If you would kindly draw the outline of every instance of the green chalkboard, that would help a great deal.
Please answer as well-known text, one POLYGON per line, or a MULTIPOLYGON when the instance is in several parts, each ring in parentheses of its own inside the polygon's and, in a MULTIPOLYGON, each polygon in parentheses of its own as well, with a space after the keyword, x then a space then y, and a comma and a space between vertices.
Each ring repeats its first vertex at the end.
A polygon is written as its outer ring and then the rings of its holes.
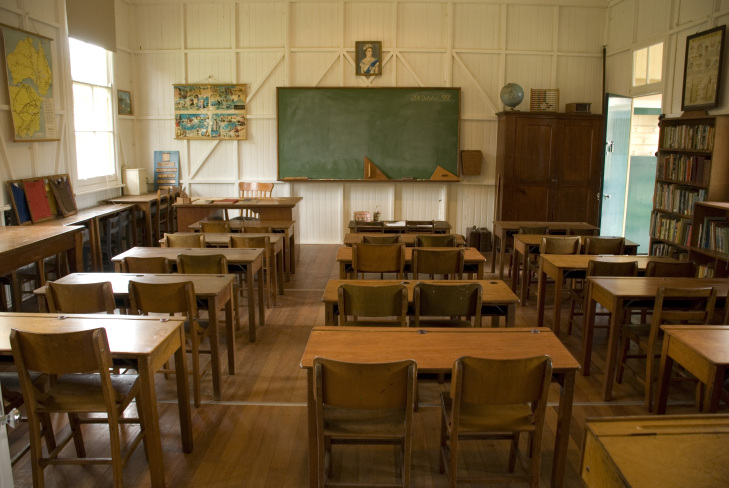
POLYGON ((438 165, 454 175, 458 176, 460 88, 297 88, 279 87, 277 91, 278 145, 278 176, 280 180, 287 178, 306 178, 320 180, 364 180, 364 162, 365 156, 391 180, 414 179, 429 179, 438 165))

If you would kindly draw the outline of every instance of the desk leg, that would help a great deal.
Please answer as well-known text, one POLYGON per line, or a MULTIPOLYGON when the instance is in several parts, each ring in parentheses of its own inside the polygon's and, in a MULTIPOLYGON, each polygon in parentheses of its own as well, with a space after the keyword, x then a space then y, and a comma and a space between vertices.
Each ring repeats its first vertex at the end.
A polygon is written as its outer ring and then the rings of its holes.
POLYGON ((503 280, 504 275, 505 253, 505 244, 506 240, 505 236, 500 239, 499 260, 499 280, 503 280))
POLYGON ((605 372, 606 376, 604 385, 603 398, 606 402, 611 400, 612 389, 615 373, 618 348, 619 344, 620 322, 624 314, 624 301, 617 298, 615 307, 610 319, 610 324, 605 372))
POLYGON ((235 328, 234 297, 234 292, 232 282, 228 290, 230 294, 225 304, 226 330, 226 336, 228 359, 228 372, 231 376, 235 374, 235 328))
POLYGON ((152 220, 151 213, 151 204, 145 204, 142 209, 145 215, 146 242, 146 246, 153 247, 151 246, 159 245, 154 241, 158 241, 153 234, 152 220))
POLYGON ((216 401, 221 401, 221 370, 220 357, 219 336, 218 319, 217 321, 218 311, 216 308, 217 304, 215 298, 210 298, 207 303, 209 314, 209 338, 211 353, 211 364, 213 384, 213 396, 216 401))
POLYGON ((563 277, 563 272, 560 270, 557 277, 555 279, 554 302, 553 320, 553 324, 552 329, 555 335, 559 338, 560 330, 561 308, 562 291, 563 277))
POLYGON ((480 280, 484 280, 484 262, 483 260, 478 262, 477 269, 477 279, 480 280))
POLYGON ((318 451, 317 438, 317 426, 315 408, 313 367, 307 369, 307 407, 308 429, 308 443, 309 473, 309 484, 310 488, 318 488, 318 462, 317 455, 318 451))
MULTIPOLYGON (((248 304, 249 337, 249 342, 255 342, 256 338, 255 302, 255 298, 254 296, 255 290, 253 272, 253 264, 246 265, 246 284, 248 304)), ((259 276, 259 284, 262 280, 259 276)))
POLYGON ((673 364, 673 360, 668 353, 671 339, 669 334, 665 334, 660 362, 658 381, 658 394, 655 408, 657 414, 665 414, 666 410, 667 400, 670 383, 670 378, 673 364))
POLYGON ((259 322, 261 326, 265 326, 265 296, 264 289, 265 285, 264 281, 263 266, 261 266, 258 271, 258 287, 259 309, 259 322))
POLYGON ((495 272, 495 266, 497 254, 496 248, 497 250, 497 238, 499 242, 501 241, 500 237, 496 235, 495 231, 493 235, 494 236, 494 240, 491 253, 491 267, 490 272, 493 273, 495 272))
POLYGON ((284 255, 283 250, 275 255, 276 263, 277 282, 278 286, 278 292, 280 295, 284 295, 284 255))
POLYGON ((89 245, 91 257, 91 269, 96 272, 100 272, 103 271, 100 228, 98 216, 89 220, 87 224, 87 228, 89 233, 89 245))
POLYGON ((159 419, 153 373, 149 355, 143 358, 139 358, 137 367, 139 374, 141 405, 141 410, 139 414, 143 420, 145 428, 145 436, 144 440, 148 461, 152 487, 165 487, 165 477, 160 435, 159 419))
POLYGON ((335 314, 335 303, 328 302, 324 304, 325 308, 325 325, 329 326, 333 326, 337 325, 335 314))
MULTIPOLYGON (((546 275, 543 270, 543 267, 540 262, 538 277, 537 307, 537 326, 539 327, 543 326, 544 320, 544 311, 546 295, 546 275)), ((521 297, 522 302, 525 297, 521 297)))
POLYGON ((505 327, 515 327, 515 314, 516 304, 511 304, 507 305, 507 313, 505 319, 505 327))
POLYGON ((592 298, 592 282, 588 279, 586 285, 588 287, 584 305, 583 318, 583 344, 582 349, 583 353, 582 364, 582 375, 587 376, 589 375, 591 364, 591 353, 593 344, 596 303, 592 298))
POLYGON ((193 440, 190 405, 185 344, 184 328, 180 326, 180 347, 176 350, 174 355, 176 384, 178 396, 178 408, 180 423, 183 452, 188 453, 193 452, 193 440))
POLYGON ((519 281, 519 272, 521 261, 521 254, 514 248, 513 255, 514 263, 512 267, 512 278, 511 289, 515 294, 519 281))
POLYGON ((347 279, 346 264, 345 262, 340 262, 339 265, 340 270, 339 273, 339 279, 347 279))
POLYGON ((570 426, 575 384, 575 370, 570 371, 562 374, 555 374, 555 377, 560 385, 560 393, 558 417, 555 442, 551 482, 552 488, 561 488, 564 484, 564 477, 570 433, 570 426))
POLYGON ((295 229, 292 225, 290 237, 290 272, 295 275, 296 271, 295 269, 296 267, 296 246, 295 233, 295 229))
POLYGON ((725 374, 726 369, 726 365, 712 365, 710 369, 709 380, 705 386, 706 389, 703 403, 702 413, 715 413, 718 411, 725 374))

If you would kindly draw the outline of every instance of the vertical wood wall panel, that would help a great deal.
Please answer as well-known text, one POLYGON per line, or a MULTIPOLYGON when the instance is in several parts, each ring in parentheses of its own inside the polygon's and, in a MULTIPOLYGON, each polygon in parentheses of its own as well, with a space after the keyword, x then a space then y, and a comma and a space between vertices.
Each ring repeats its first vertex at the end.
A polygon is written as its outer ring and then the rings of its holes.
MULTIPOLYGON (((60 22, 63 6, 56 1, 42 0, 24 0, 23 4, 24 10, 31 18, 51 24, 57 24, 60 22)), ((33 29, 28 29, 26 30, 33 31, 33 29)), ((65 12, 62 17, 65 18, 65 12)))
POLYGON ((446 48, 446 34, 448 30, 448 10, 446 4, 436 3, 398 3, 398 42, 401 47, 420 48, 446 48))
POLYGON ((668 4, 665 0, 641 0, 638 4, 638 11, 636 21, 637 25, 641 26, 636 39, 637 42, 655 41, 656 36, 661 36, 669 27, 669 20, 672 12, 668 4))
POLYGON ((554 48, 553 43, 553 20, 554 7, 544 6, 508 5, 507 10, 506 33, 506 48, 510 50, 525 51, 550 51, 554 48))
POLYGON ((501 14, 502 5, 484 5, 466 3, 454 5, 454 23, 453 44, 455 49, 502 49, 501 40, 502 25, 501 14))
POLYGON ((298 221, 301 243, 337 243, 341 241, 343 234, 346 230, 341 226, 342 216, 341 212, 343 199, 342 184, 336 183, 323 183, 314 182, 295 185, 293 196, 301 196, 306 204, 298 207, 299 217, 298 221))
POLYGON ((490 54, 462 53, 458 55, 465 68, 459 63, 454 61, 453 74, 454 85, 462 87, 461 96, 462 101, 461 110, 462 117, 494 115, 490 106, 481 94, 482 90, 494 106, 500 110, 502 106, 499 96, 500 91, 504 84, 512 80, 501 81, 501 62, 502 56, 497 54, 490 54))
POLYGON ((557 84, 560 88, 560 104, 562 108, 566 103, 579 102, 587 102, 592 104, 590 109, 594 112, 599 112, 602 102, 602 79, 597 77, 589 83, 585 80, 581 78, 580 74, 585 72, 602 73, 602 62, 601 58, 586 57, 577 57, 561 56, 558 60, 557 71, 558 75, 557 80, 557 84))
MULTIPOLYGON (((511 82, 518 82, 522 87, 525 94, 524 99, 520 107, 521 110, 528 110, 530 102, 530 89, 535 88, 556 88, 551 79, 551 70, 552 56, 543 55, 507 55, 505 66, 505 79, 511 82)), ((564 93, 560 93, 560 104, 563 105, 563 101, 564 93)))
POLYGON ((394 41, 393 33, 391 27, 392 23, 393 9, 391 4, 387 2, 380 3, 344 3, 344 36, 345 46, 350 46, 354 47, 356 41, 382 41, 384 50, 390 49, 394 41))
POLYGON ((441 220, 445 218, 445 210, 446 202, 443 197, 443 186, 446 184, 426 183, 414 183, 406 185, 402 185, 397 188, 396 195, 396 219, 425 220, 441 220))
POLYGON ((497 124, 496 120, 483 121, 475 120, 461 121, 461 131, 460 144, 462 149, 467 149, 490 148, 487 152, 482 151, 485 162, 482 162, 481 171, 481 175, 471 176, 463 176, 464 182, 472 183, 477 182, 490 184, 494 184, 495 164, 496 153, 495 149, 496 145, 497 124))
POLYGON ((282 54, 276 51, 272 52, 265 52, 246 52, 237 54, 237 71, 236 78, 238 83, 248 83, 248 93, 246 107, 248 116, 253 115, 257 116, 266 115, 275 117, 276 109, 276 87, 285 85, 285 63, 280 59, 282 54), (255 94, 251 96, 254 90, 255 94))
POLYGON ((559 13, 558 49, 562 51, 586 53, 595 53, 600 51, 605 43, 604 38, 604 29, 594 28, 605 24, 606 14, 605 9, 597 8, 583 8, 561 7, 559 13))
POLYGON ((155 4, 135 6, 136 14, 133 21, 137 27, 137 37, 133 47, 145 50, 166 50, 181 49, 182 5, 171 5, 167 4, 159 5, 155 4))
POLYGON ((186 47, 192 49, 233 48, 233 37, 230 33, 234 4, 190 4, 185 7, 186 11, 185 18, 185 29, 186 47))
POLYGON ((291 3, 291 37, 290 42, 292 47, 322 48, 340 45, 339 29, 339 3, 291 3))
POLYGON ((353 219, 354 211, 370 211, 374 217, 375 211, 379 209, 382 220, 393 220, 396 218, 395 205, 395 184, 381 183, 346 183, 344 187, 343 221, 346 228, 348 221, 353 219))
POLYGON ((608 8, 608 41, 611 51, 627 48, 633 43, 633 33, 635 25, 635 7, 634 0, 625 0, 608 8))
POLYGON ((237 39, 236 47, 245 48, 259 48, 284 47, 286 27, 282 20, 285 14, 285 4, 280 2, 272 3, 250 3, 244 2, 238 4, 237 13, 236 31, 237 39))
MULTIPOLYGON (((707 17, 712 13, 714 4, 717 3, 713 0, 679 0, 678 20, 677 23, 680 26, 693 21, 707 17)), ((721 0, 720 10, 729 8, 729 2, 726 0, 721 0)))
MULTIPOLYGON (((183 54, 169 53, 171 54, 135 54, 133 72, 135 89, 132 93, 135 115, 142 116, 164 116, 173 119, 174 113, 172 84, 185 82, 183 60, 183 54)), ((167 137, 175 137, 173 132, 167 137)))
MULTIPOLYGON (((187 60, 186 64, 187 68, 186 78, 176 83, 234 83, 235 69, 233 62, 235 58, 233 54, 229 52, 227 53, 191 52, 187 54, 187 60)), ((172 88, 170 85, 168 98, 172 101, 173 95, 172 88)))
POLYGON ((234 172, 237 155, 237 149, 235 143, 228 141, 198 141, 194 140, 187 142, 189 149, 189 158, 192 169, 196 167, 202 159, 204 162, 193 178, 197 178, 205 180, 210 179, 234 180, 236 176, 234 172), (213 152, 208 152, 214 144, 213 152))
POLYGON ((615 55, 607 56, 606 61, 606 88, 607 92, 617 94, 628 94, 630 89, 631 79, 632 52, 628 51, 624 51, 615 55))
POLYGON ((132 8, 126 1, 120 0, 115 0, 115 14, 117 21, 116 26, 126 26, 122 29, 116 29, 117 45, 117 54, 119 54, 121 49, 131 49, 136 39, 136 23, 132 22, 131 17, 133 15, 132 8))
POLYGON ((405 60, 421 82, 423 86, 429 87, 436 86, 444 86, 446 83, 443 70, 434 70, 432 66, 443 66, 446 55, 442 53, 427 53, 401 52, 401 56, 405 60))
POLYGON ((241 165, 239 176, 241 180, 254 181, 275 181, 277 177, 277 136, 275 119, 248 119, 248 126, 249 131, 248 140, 238 145, 241 165))

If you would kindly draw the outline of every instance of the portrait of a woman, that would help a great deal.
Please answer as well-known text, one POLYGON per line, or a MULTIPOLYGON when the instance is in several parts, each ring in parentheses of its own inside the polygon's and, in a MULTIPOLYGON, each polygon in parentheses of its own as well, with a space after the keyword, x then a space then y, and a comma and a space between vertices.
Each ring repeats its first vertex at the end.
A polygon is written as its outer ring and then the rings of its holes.
POLYGON ((381 47, 381 42, 375 41, 356 41, 357 65, 357 75, 366 76, 380 75, 381 73, 380 67, 381 47))

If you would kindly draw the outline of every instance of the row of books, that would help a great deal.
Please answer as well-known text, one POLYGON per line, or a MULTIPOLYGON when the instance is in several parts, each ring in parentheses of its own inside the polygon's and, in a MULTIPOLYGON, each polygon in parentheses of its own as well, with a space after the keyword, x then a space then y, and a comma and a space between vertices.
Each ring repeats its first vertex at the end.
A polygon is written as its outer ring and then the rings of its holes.
POLYGON ((703 223, 700 224, 699 233, 699 247, 729 255, 729 222, 723 217, 705 217, 703 223))
POLYGON ((715 130, 714 126, 703 124, 698 125, 685 125, 665 126, 663 133, 662 147, 666 148, 675 149, 704 150, 709 151, 713 150, 715 130))
POLYGON ((680 261, 688 261, 688 253, 685 249, 678 248, 673 245, 666 243, 661 242, 657 242, 652 244, 650 255, 655 256, 667 257, 671 257, 676 259, 680 261))
POLYGON ((698 201, 702 202, 706 200, 707 191, 703 189, 700 190, 677 186, 672 184, 658 183, 656 189, 655 198, 655 207, 658 209, 688 216, 693 214, 694 203, 698 201))
POLYGON ((715 271, 714 267, 706 265, 699 265, 697 271, 697 277, 700 278, 714 278, 715 275, 715 271))
POLYGON ((710 173, 711 160, 702 156, 688 156, 681 154, 670 154, 658 159, 657 166, 657 178, 681 182, 704 185, 708 185, 708 177, 710 173))
POLYGON ((651 237, 666 241, 670 241, 684 246, 688 246, 691 238, 692 221, 683 219, 677 219, 658 212, 654 212, 651 218, 650 233, 651 237))

